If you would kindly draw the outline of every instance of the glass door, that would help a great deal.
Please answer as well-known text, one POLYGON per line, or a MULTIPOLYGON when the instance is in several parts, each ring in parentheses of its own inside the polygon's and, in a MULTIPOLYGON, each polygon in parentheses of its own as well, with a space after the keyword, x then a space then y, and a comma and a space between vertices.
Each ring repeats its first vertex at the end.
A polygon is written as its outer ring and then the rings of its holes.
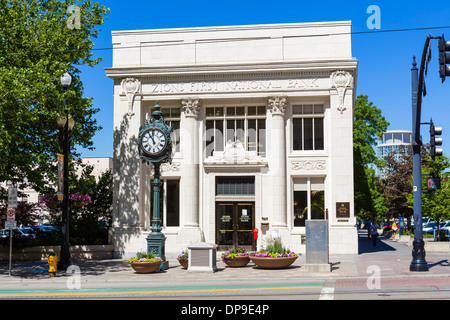
POLYGON ((247 250, 255 250, 255 242, 253 237, 254 221, 254 203, 221 202, 216 203, 216 241, 219 247, 219 250, 226 250, 233 246, 243 247, 247 250))

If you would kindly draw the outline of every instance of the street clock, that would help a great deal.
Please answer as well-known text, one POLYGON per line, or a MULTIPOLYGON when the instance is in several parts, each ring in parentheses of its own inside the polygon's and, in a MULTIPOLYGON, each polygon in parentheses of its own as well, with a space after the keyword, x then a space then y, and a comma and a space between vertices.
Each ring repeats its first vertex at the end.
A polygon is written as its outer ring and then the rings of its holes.
POLYGON ((171 162, 172 144, 171 137, 171 133, 174 127, 170 127, 164 120, 163 113, 160 111, 161 107, 158 103, 154 107, 155 111, 152 112, 151 119, 146 121, 146 123, 140 127, 139 131, 138 142, 139 153, 143 162, 152 163, 152 164, 159 163, 171 162))
MULTIPOLYGON (((164 120, 163 113, 160 111, 161 107, 158 102, 154 107, 150 120, 147 120, 143 126, 139 128, 138 144, 139 154, 142 161, 148 164, 152 164, 154 168, 152 185, 153 193, 153 199, 160 199, 161 182, 160 177, 160 167, 162 163, 171 162, 172 147, 171 134, 173 130, 164 120)), ((151 231, 147 237, 147 249, 148 253, 152 253, 161 258, 163 262, 159 268, 160 271, 168 269, 169 265, 165 257, 165 243, 166 237, 161 231, 161 214, 159 205, 159 201, 153 201, 153 216, 151 220, 151 231)))

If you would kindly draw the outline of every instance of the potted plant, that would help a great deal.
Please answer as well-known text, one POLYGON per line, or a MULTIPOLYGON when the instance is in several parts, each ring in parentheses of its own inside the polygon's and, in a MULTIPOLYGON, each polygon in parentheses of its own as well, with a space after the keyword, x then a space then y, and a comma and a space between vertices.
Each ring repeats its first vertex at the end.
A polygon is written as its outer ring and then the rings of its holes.
POLYGON ((182 267, 186 269, 188 268, 188 261, 189 263, 188 256, 188 251, 189 250, 185 249, 178 255, 177 259, 182 267))
POLYGON ((267 244, 266 248, 255 252, 250 253, 250 257, 251 261, 255 263, 258 267, 263 268, 268 268, 272 269, 281 268, 286 268, 290 266, 298 257, 297 253, 292 252, 288 249, 283 247, 282 243, 280 238, 271 239, 271 238, 267 240, 267 244))
POLYGON ((53 195, 47 196, 49 195, 45 195, 41 197, 40 202, 41 203, 45 204, 47 207, 52 208, 56 207, 61 201, 58 200, 58 196, 57 195, 53 195))
POLYGON ((124 262, 129 263, 136 273, 150 273, 154 272, 159 269, 162 263, 162 259, 156 256, 152 253, 143 253, 137 252, 136 256, 124 261, 124 262))
POLYGON ((86 205, 87 204, 92 202, 90 196, 88 195, 75 194, 71 194, 69 197, 69 199, 73 201, 74 206, 78 207, 82 207, 86 205))
POLYGON ((221 254, 222 261, 228 265, 230 267, 242 267, 246 265, 247 265, 250 260, 249 255, 242 247, 232 247, 232 248, 225 252, 221 254))

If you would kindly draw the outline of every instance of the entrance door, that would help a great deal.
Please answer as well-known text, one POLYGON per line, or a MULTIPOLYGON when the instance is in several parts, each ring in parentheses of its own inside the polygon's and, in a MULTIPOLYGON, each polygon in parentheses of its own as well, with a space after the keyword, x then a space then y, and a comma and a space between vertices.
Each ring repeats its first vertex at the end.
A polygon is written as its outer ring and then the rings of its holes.
POLYGON ((253 237, 254 221, 254 202, 249 203, 231 202, 216 202, 216 242, 219 246, 218 250, 226 250, 233 246, 243 247, 247 250, 255 250, 255 242, 253 237))

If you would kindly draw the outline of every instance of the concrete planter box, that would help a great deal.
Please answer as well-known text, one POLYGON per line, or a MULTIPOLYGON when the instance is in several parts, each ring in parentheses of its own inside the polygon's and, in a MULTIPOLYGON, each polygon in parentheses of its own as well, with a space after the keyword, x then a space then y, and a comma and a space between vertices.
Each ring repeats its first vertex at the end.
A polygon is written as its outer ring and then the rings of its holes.
POLYGON ((407 235, 401 235, 399 239, 398 238, 398 242, 403 243, 409 243, 411 240, 411 236, 407 235))
POLYGON ((425 251, 428 252, 440 252, 449 253, 450 251, 450 242, 446 241, 438 241, 440 242, 432 241, 429 241, 425 242, 425 251))
MULTIPOLYGON (((114 245, 75 245, 70 247, 71 258, 75 260, 91 259, 94 260, 113 259, 114 245)), ((16 261, 39 260, 47 260, 50 253, 54 251, 59 258, 60 254, 60 246, 38 246, 36 247, 27 248, 16 250, 13 247, 12 259, 16 261)), ((9 247, 2 247, 0 250, 0 260, 9 260, 9 247)))

